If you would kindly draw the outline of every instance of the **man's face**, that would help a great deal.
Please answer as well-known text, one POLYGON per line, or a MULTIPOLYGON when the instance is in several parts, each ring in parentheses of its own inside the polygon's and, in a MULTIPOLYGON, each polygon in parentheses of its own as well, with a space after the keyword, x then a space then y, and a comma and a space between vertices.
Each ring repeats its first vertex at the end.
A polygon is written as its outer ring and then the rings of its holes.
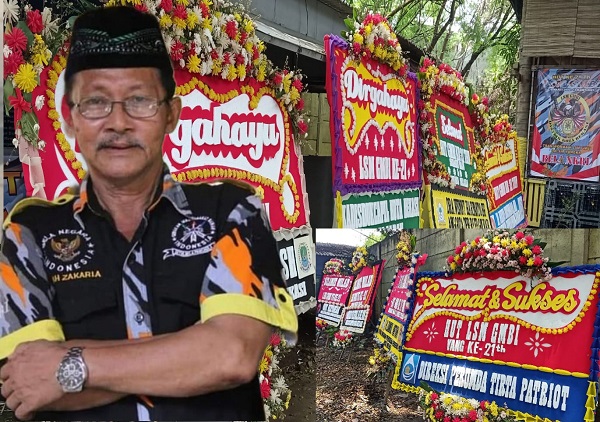
MULTIPOLYGON (((111 181, 118 184, 146 175, 149 171, 162 166, 162 145, 164 136, 175 129, 181 108, 181 103, 179 97, 158 106, 158 112, 152 117, 139 118, 128 116, 123 104, 113 104, 112 112, 108 116, 96 119, 85 118, 75 106, 65 118, 68 128, 76 138, 82 154, 93 177, 111 181)), ((74 77, 70 97, 72 102, 77 104, 90 99, 94 101, 124 101, 131 98, 164 101, 166 94, 161 82, 158 70, 151 68, 117 68, 115 69, 95 69, 78 72, 74 77)))

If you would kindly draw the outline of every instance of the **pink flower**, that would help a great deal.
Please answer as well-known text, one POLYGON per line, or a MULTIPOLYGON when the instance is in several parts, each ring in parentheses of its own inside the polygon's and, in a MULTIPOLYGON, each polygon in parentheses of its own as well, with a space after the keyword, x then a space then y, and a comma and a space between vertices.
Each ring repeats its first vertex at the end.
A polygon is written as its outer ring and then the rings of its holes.
POLYGON ((543 259, 539 256, 535 256, 533 263, 534 263, 534 266, 541 267, 543 263, 543 259))
POLYGON ((528 246, 532 244, 534 240, 533 236, 529 235, 525 237, 525 241, 528 246))
POLYGON ((472 421, 476 421, 477 417, 477 413, 476 410, 471 410, 468 415, 469 420, 472 421))
POLYGON ((307 132, 308 128, 308 127, 305 121, 304 120, 300 120, 299 122, 298 120, 298 128, 300 132, 301 133, 303 134, 307 132))
POLYGON ((297 79, 294 79, 293 83, 292 81, 292 86, 296 88, 299 91, 297 92, 301 92, 303 88, 303 84, 302 84, 301 80, 297 79))
POLYGON ((148 9, 145 3, 140 3, 142 4, 138 4, 134 5, 134 7, 136 10, 146 13, 144 12, 148 12, 148 9))
POLYGON ((431 400, 433 400, 433 401, 438 399, 439 397, 439 395, 435 392, 434 391, 431 395, 431 400))
POLYGON ((519 259, 519 263, 522 265, 526 265, 527 263, 527 257, 523 256, 520 256, 519 259))
POLYGON ((300 111, 302 111, 303 110, 305 105, 304 103, 304 99, 302 98, 300 98, 296 106, 296 108, 300 111))
POLYGON ((487 107, 489 105, 489 101, 488 97, 483 97, 483 99, 481 101, 483 105, 487 107))
POLYGON ((234 20, 232 20, 227 22, 225 31, 229 37, 229 38, 234 39, 236 38, 237 34, 237 22, 234 20))
POLYGON ((440 410, 435 413, 435 415, 436 419, 441 420, 444 415, 444 413, 440 410))
POLYGON ((24 33, 20 28, 15 27, 9 32, 5 32, 4 37, 5 45, 9 46, 13 52, 19 51, 20 52, 24 51, 27 47, 27 38, 24 33))
POLYGON ((269 397, 270 397, 271 388, 269 384, 269 382, 267 378, 264 378, 260 385, 261 398, 265 399, 269 397))
POLYGON ((275 347, 279 345, 281 342, 281 337, 277 334, 274 333, 271 335, 270 344, 275 347))
POLYGON ((187 18, 187 12, 185 6, 181 4, 178 4, 175 8, 174 12, 173 13, 174 17, 181 18, 179 19, 186 20, 187 18))
POLYGON ((542 253, 542 248, 538 245, 536 245, 531 249, 533 254, 538 255, 542 253))
POLYGON ((172 0, 161 0, 160 4, 160 8, 162 8, 165 12, 169 13, 172 11, 173 7, 173 5, 172 0))
POLYGON ((525 234, 523 232, 519 231, 516 234, 515 232, 515 237, 519 240, 523 239, 525 236, 525 234))
POLYGON ((447 263, 450 264, 453 262, 454 262, 454 258, 453 256, 449 256, 447 259, 447 263))
POLYGON ((26 17, 26 22, 29 29, 35 34, 40 34, 43 29, 43 20, 41 14, 39 10, 34 9, 27 12, 26 17))
POLYGON ((455 250, 455 254, 460 254, 462 250, 462 248, 460 245, 456 247, 455 250))
POLYGON ((7 57, 8 58, 4 58, 4 80, 10 75, 12 75, 16 73, 18 69, 21 64, 26 63, 20 51, 12 51, 14 52, 7 57))

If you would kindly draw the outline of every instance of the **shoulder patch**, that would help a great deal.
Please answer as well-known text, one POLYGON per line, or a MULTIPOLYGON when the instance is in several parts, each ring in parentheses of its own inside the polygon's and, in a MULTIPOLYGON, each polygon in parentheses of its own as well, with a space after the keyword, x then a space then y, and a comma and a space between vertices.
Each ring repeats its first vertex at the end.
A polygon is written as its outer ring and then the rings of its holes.
POLYGON ((3 229, 6 229, 10 224, 13 216, 18 214, 22 212, 27 208, 32 206, 36 206, 44 208, 48 208, 63 205, 74 200, 77 196, 70 194, 64 194, 55 199, 51 201, 35 197, 31 197, 25 198, 18 202, 7 216, 3 224, 3 229))

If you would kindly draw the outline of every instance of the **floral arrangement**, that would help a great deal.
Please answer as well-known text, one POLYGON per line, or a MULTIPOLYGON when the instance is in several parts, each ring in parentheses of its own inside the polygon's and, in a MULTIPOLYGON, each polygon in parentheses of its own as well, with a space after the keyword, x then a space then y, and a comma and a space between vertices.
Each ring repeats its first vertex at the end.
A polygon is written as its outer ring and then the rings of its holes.
MULTIPOLYGON (((257 37, 255 23, 246 12, 242 4, 217 0, 109 0, 106 6, 131 5, 140 10, 149 12, 158 17, 168 51, 171 57, 175 69, 186 69, 191 73, 202 76, 209 75, 217 76, 230 81, 238 79, 242 81, 254 79, 259 82, 266 82, 282 105, 289 112, 295 133, 307 134, 308 122, 303 113, 304 101, 301 97, 301 93, 304 88, 302 74, 288 69, 276 69, 265 54, 266 45, 257 37)), ((250 107, 257 107, 259 98, 256 97, 250 107)))
POLYGON ((408 232, 403 230, 399 236, 399 240, 396 246, 397 253, 396 256, 397 262, 399 267, 410 265, 412 262, 413 253, 416 245, 416 237, 408 232))
POLYGON ((283 419, 285 416, 284 412, 289 407, 289 403, 291 399, 291 390, 287 385, 283 376, 282 370, 279 366, 279 360, 286 351, 286 344, 284 339, 281 335, 274 333, 259 365, 259 373, 260 389, 264 404, 265 411, 267 419, 271 418, 276 419, 283 419))
POLYGON ((343 349, 347 347, 352 341, 353 340, 353 336, 351 332, 344 330, 340 330, 336 332, 335 332, 333 336, 334 338, 332 344, 333 347, 339 349, 343 349))
POLYGON ((419 407, 423 412, 423 419, 435 422, 516 422, 516 419, 509 415, 509 411, 505 408, 498 406, 495 402, 481 401, 474 399, 467 399, 453 394, 441 393, 430 391, 420 390, 419 397, 419 407))
POLYGON ((517 134, 510 123, 508 115, 504 114, 499 116, 492 116, 492 120, 494 123, 488 139, 488 142, 492 144, 505 144, 508 140, 517 138, 517 134))
POLYGON ((332 258, 325 263, 324 267, 323 274, 328 275, 337 275, 342 274, 342 271, 344 267, 344 265, 343 261, 337 258, 332 258))
POLYGON ((39 149, 44 149, 46 143, 39 138, 39 123, 32 107, 40 110, 44 105, 46 98, 40 95, 36 99, 32 98, 32 92, 40 83, 40 75, 45 66, 48 66, 53 56, 63 44, 66 38, 65 28, 66 23, 60 23, 61 17, 54 16, 51 8, 45 7, 41 12, 32 8, 28 3, 24 3, 20 6, 15 0, 8 0, 4 2, 5 8, 3 17, 4 29, 4 45, 3 49, 4 65, 4 98, 6 115, 14 109, 15 130, 17 137, 12 141, 16 149, 19 145, 20 141, 24 141, 39 149))
POLYGON ((396 365, 396 355, 380 346, 376 346, 373 350, 373 354, 369 358, 369 366, 367 369, 367 377, 372 379, 376 382, 387 380, 390 371, 394 369, 396 365))
POLYGON ((495 270, 507 270, 514 271, 528 278, 536 278, 546 282, 552 278, 551 269, 548 264, 549 258, 543 256, 543 249, 546 245, 535 239, 533 235, 518 230, 512 234, 507 231, 496 231, 487 231, 484 236, 475 238, 472 242, 463 242, 455 248, 454 253, 447 258, 450 271, 460 273, 495 270))
POLYGON ((421 61, 421 66, 418 74, 420 85, 421 93, 424 98, 428 98, 433 94, 439 92, 447 95, 466 106, 470 105, 469 104, 468 88, 465 83, 461 74, 450 66, 446 64, 442 63, 438 65, 431 59, 424 57, 421 61))
POLYGON ((318 331, 322 331, 328 327, 329 325, 323 320, 319 318, 317 318, 316 321, 316 327, 318 331))
POLYGON ((392 30, 389 23, 386 18, 379 14, 373 13, 367 13, 362 22, 356 19, 356 15, 353 19, 348 18, 344 21, 349 29, 345 34, 345 36, 350 45, 350 52, 357 59, 363 58, 372 59, 389 66, 402 77, 406 75, 408 68, 407 62, 403 55, 402 49, 396 35, 392 30))
POLYGON ((469 188, 470 191, 480 195, 486 195, 488 192, 488 181, 487 177, 484 152, 485 146, 489 143, 490 125, 489 101, 487 97, 480 98, 475 92, 471 97, 470 112, 472 122, 474 126, 475 152, 474 157, 477 170, 472 176, 469 188))
POLYGON ((360 271, 364 267, 368 265, 369 256, 368 252, 364 246, 360 246, 353 252, 352 259, 349 266, 352 271, 356 273, 360 271))

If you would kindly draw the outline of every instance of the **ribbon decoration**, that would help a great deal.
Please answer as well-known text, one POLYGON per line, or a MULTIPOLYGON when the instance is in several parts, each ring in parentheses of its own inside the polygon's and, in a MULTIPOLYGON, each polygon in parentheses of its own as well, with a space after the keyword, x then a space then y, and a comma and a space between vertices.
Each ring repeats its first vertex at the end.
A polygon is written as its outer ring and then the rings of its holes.
MULTIPOLYGON (((15 133, 16 137, 18 140, 19 158, 21 162, 29 167, 29 182, 33 188, 32 196, 38 197, 43 199, 47 199, 44 187, 45 187, 45 182, 41 158, 39 155, 39 151, 25 139, 20 128, 16 128, 15 133)), ((16 116, 15 117, 15 126, 17 121, 16 116)))
POLYGON ((32 112, 31 104, 23 98, 21 91, 18 87, 15 91, 17 96, 9 96, 8 99, 11 106, 14 110, 14 116, 15 130, 17 130, 18 123, 22 118, 23 112, 32 112))

